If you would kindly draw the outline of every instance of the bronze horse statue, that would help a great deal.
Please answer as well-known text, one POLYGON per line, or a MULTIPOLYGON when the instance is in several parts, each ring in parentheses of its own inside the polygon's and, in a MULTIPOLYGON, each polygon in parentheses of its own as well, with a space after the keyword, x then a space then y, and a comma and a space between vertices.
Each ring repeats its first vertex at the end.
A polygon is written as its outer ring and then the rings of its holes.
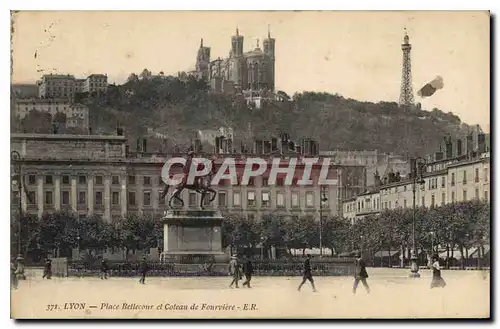
MULTIPOLYGON (((175 190, 169 200, 168 204, 170 208, 174 208, 171 202, 175 199, 181 203, 181 207, 185 206, 184 205, 184 201, 180 197, 181 192, 185 189, 194 191, 201 194, 200 207, 202 209, 204 209, 204 203, 205 199, 210 192, 212 195, 209 200, 209 202, 213 202, 215 200, 217 193, 211 186, 211 183, 213 175, 213 169, 208 175, 201 177, 196 177, 194 184, 187 184, 184 178, 182 182, 175 186, 175 190)), ((161 198, 164 199, 168 193, 170 186, 166 184, 163 190, 160 195, 161 198)))

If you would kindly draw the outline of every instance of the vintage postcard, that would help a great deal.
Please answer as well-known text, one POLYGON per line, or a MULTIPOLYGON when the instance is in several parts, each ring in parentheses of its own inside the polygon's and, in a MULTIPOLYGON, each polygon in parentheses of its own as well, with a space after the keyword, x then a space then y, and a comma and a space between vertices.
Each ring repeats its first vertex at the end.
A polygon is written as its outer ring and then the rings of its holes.
POLYGON ((486 11, 437 12, 229 11, 222 12, 174 11, 16 11, 11 13, 11 202, 10 243, 11 317, 17 319, 300 319, 490 318, 491 249, 490 13, 486 11))

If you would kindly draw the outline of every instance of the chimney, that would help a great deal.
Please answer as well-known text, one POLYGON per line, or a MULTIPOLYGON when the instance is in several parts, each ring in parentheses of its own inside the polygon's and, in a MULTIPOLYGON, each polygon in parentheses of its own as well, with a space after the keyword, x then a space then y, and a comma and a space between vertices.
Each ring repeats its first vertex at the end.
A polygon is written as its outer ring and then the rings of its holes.
POLYGON ((137 138, 136 143, 136 151, 138 152, 142 152, 141 146, 141 142, 140 138, 137 138))
POLYGON ((263 154, 263 141, 261 140, 254 140, 254 154, 263 154))
POLYGON ((436 152, 435 155, 435 159, 433 160, 438 161, 443 160, 443 152, 439 151, 441 152, 436 152))
POLYGON ((216 137, 215 140, 215 153, 218 154, 221 152, 221 137, 216 137))
POLYGON ((228 153, 228 140, 226 138, 222 137, 221 136, 220 145, 221 149, 221 153, 225 154, 228 153))
POLYGON ((479 133, 478 136, 478 153, 481 154, 486 152, 486 143, 485 134, 483 133, 479 133))
POLYGON ((456 156, 459 157, 462 155, 462 141, 461 139, 457 139, 456 146, 456 156))
POLYGON ((281 154, 282 154, 287 150, 288 146, 288 139, 287 141, 286 137, 284 133, 283 136, 284 138, 281 139, 280 148, 281 154))
POLYGON ((145 152, 146 154, 147 150, 147 141, 148 140, 144 139, 142 141, 142 152, 145 152))
POLYGON ((266 154, 270 154, 271 152, 271 142, 269 141, 264 141, 264 153, 266 154))
POLYGON ((450 159, 453 158, 453 145, 451 141, 451 138, 445 138, 445 153, 446 159, 450 159))
POLYGON ((278 139, 276 137, 272 137, 271 142, 271 148, 272 152, 274 152, 278 151, 278 139))
POLYGON ((473 138, 472 134, 469 134, 466 138, 466 152, 468 156, 470 156, 472 155, 474 150, 473 149, 473 138))
POLYGON ((201 151, 201 140, 199 138, 195 138, 194 143, 194 150, 196 154, 200 153, 201 151))
POLYGON ((416 159, 412 158, 410 160, 410 178, 415 178, 417 174, 416 163, 416 159))
POLYGON ((123 136, 123 128, 119 127, 118 128, 117 126, 116 131, 117 136, 123 136))
POLYGON ((374 181, 375 187, 379 187, 381 184, 381 179, 379 174, 377 170, 374 175, 374 181))

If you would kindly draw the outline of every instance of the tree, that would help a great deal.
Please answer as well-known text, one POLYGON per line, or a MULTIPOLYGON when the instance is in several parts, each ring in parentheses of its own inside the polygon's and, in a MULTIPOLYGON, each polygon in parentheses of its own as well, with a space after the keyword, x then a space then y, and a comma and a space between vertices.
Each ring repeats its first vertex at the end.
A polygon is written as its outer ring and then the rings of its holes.
POLYGON ((283 217, 278 215, 272 214, 270 215, 263 215, 260 225, 261 241, 265 249, 268 249, 273 246, 278 247, 286 247, 284 238, 287 234, 286 229, 286 222, 283 217))
POLYGON ((231 246, 231 250, 234 246, 238 251, 242 249, 255 247, 260 242, 260 233, 259 226, 255 220, 244 216, 238 213, 230 213, 225 215, 223 223, 222 232, 223 247, 231 246))
POLYGON ((25 258, 29 250, 36 249, 40 234, 40 222, 36 215, 28 214, 24 213, 20 217, 18 213, 11 215, 11 225, 10 229, 11 235, 11 254, 23 254, 25 258), (19 241, 21 244, 19 247, 19 241))
POLYGON ((139 76, 139 79, 142 80, 148 80, 150 79, 152 75, 151 71, 149 71, 149 70, 145 68, 141 73, 139 76))
POLYGON ((349 231, 351 227, 350 223, 346 220, 342 218, 338 217, 327 217, 323 222, 322 234, 323 236, 323 242, 324 246, 331 249, 333 255, 334 253, 338 254, 345 251, 349 251, 348 239, 349 241, 349 231))
POLYGON ((127 83, 134 83, 138 81, 139 79, 139 78, 135 73, 131 73, 127 79, 127 83))
POLYGON ((303 255, 305 254, 305 249, 308 248, 317 247, 319 244, 318 238, 319 236, 319 223, 316 222, 312 216, 304 216, 297 219, 288 220, 285 225, 285 229, 286 231, 285 235, 287 238, 286 244, 287 248, 302 249, 303 255))
POLYGON ((31 133, 52 133, 52 117, 50 113, 46 112, 42 112, 35 110, 31 110, 21 121, 22 130, 31 133))

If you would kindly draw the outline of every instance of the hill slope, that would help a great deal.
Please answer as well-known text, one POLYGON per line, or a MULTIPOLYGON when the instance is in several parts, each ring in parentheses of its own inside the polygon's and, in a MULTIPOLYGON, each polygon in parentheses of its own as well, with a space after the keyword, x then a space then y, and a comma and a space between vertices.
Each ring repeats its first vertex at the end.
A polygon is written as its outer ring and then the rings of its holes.
MULTIPOLYGON (((183 149, 188 146, 196 131, 202 129, 215 129, 221 126, 229 126, 234 129, 237 146, 241 141, 250 142, 252 136, 266 137, 279 131, 288 131, 294 140, 303 137, 313 137, 319 140, 321 150, 343 149, 348 150, 371 150, 376 149, 382 152, 393 152, 401 154, 418 155, 434 152, 444 136, 448 134, 455 138, 466 133, 470 127, 462 123, 456 115, 435 109, 430 112, 416 109, 412 110, 401 108, 395 103, 391 102, 372 103, 359 101, 325 93, 306 92, 294 95, 290 101, 268 103, 260 109, 249 107, 241 97, 211 94, 204 83, 193 79, 182 81, 174 77, 139 78, 133 74, 124 85, 111 85, 105 98, 90 97, 81 94, 77 100, 90 107, 92 131, 103 133, 114 133, 117 121, 125 128, 125 133, 130 140, 131 150, 135 147, 133 139, 147 135, 147 128, 168 135, 168 146, 178 145, 183 149)), ((154 151, 158 147, 150 143, 149 150, 154 151)))

